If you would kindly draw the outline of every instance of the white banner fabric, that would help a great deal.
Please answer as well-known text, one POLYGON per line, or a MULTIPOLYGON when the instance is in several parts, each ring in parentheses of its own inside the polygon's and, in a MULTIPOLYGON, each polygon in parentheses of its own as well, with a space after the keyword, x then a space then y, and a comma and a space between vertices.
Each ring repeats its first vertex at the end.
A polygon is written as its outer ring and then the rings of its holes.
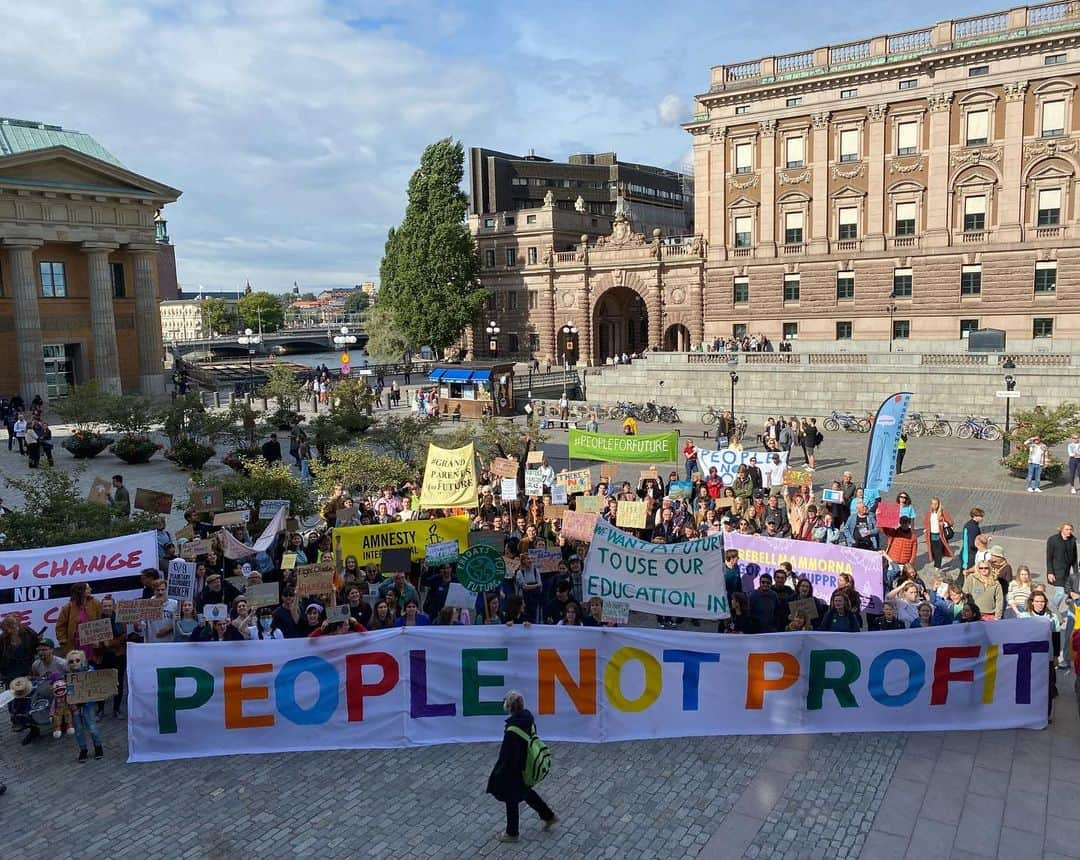
POLYGON ((739 464, 749 464, 752 458, 756 459, 756 465, 762 471, 764 486, 769 487, 782 485, 784 471, 787 466, 788 452, 772 452, 761 450, 746 450, 740 451, 729 448, 717 450, 707 450, 698 448, 698 469, 707 480, 711 466, 716 467, 718 475, 726 486, 734 482, 739 464), (779 458, 779 463, 774 463, 773 457, 779 458))

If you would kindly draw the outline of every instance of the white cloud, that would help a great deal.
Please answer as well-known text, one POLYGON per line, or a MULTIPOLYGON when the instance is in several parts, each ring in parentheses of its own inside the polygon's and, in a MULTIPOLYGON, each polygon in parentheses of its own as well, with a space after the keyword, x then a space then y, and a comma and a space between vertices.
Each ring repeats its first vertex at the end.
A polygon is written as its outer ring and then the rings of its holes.
POLYGON ((687 120, 686 99, 676 94, 668 94, 658 104, 656 110, 659 123, 664 126, 674 126, 687 120))

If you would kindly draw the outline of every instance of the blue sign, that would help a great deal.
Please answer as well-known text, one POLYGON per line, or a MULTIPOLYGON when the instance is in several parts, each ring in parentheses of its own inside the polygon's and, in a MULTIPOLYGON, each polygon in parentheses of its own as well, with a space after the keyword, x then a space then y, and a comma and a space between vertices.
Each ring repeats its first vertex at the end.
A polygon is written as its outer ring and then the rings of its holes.
POLYGON ((896 467, 897 447, 912 394, 907 392, 891 395, 880 406, 873 424, 867 453, 866 470, 864 485, 866 498, 878 497, 892 488, 896 467))

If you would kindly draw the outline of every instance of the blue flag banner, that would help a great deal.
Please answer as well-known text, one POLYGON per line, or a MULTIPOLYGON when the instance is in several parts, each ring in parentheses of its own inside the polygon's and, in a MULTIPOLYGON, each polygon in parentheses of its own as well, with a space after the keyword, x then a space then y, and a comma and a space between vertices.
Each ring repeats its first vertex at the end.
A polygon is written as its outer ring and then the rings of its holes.
POLYGON ((879 408, 871 431, 867 454, 864 488, 868 503, 891 489, 896 469, 897 446, 912 394, 908 392, 901 392, 891 396, 884 401, 879 408))

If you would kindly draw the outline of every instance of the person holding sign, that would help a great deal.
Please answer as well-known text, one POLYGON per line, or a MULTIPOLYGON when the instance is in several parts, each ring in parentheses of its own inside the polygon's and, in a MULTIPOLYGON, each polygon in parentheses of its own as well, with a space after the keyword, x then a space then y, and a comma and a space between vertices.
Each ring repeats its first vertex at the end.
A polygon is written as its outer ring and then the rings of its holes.
MULTIPOLYGON (((78 629, 80 624, 99 619, 101 615, 101 606, 91 594, 91 587, 87 582, 72 584, 69 594, 69 603, 62 608, 56 622, 56 633, 61 652, 66 653, 80 647, 78 629)), ((92 660, 96 657, 96 650, 93 646, 86 649, 92 660)))
MULTIPOLYGON (((101 645, 99 660, 97 666, 102 669, 117 669, 118 691, 113 698, 112 713, 113 718, 122 718, 121 704, 124 690, 124 681, 126 673, 126 638, 127 624, 118 624, 115 620, 115 602, 112 595, 105 595, 101 601, 101 619, 107 620, 112 626, 113 638, 101 645)), ((103 699, 98 705, 98 718, 103 717, 105 703, 103 699)))

